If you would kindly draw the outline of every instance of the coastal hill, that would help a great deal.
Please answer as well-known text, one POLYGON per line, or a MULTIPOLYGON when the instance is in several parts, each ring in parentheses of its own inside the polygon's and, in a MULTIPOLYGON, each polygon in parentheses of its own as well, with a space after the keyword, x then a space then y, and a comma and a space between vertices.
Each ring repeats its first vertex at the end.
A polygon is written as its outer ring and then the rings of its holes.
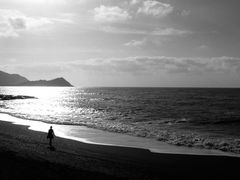
POLYGON ((63 78, 62 77, 47 81, 47 80, 30 81, 26 78, 20 75, 16 74, 9 74, 5 72, 1 71, 0 72, 0 86, 51 86, 68 87, 72 87, 72 86, 68 81, 63 78))
POLYGON ((49 80, 50 81, 45 80, 31 81, 29 81, 22 83, 19 85, 17 86, 57 86, 68 87, 72 87, 72 85, 67 81, 63 78, 55 78, 57 79, 49 80))
POLYGON ((24 77, 17 74, 9 74, 2 71, 0 71, 0 86, 11 86, 24 83, 29 81, 28 79, 24 77))

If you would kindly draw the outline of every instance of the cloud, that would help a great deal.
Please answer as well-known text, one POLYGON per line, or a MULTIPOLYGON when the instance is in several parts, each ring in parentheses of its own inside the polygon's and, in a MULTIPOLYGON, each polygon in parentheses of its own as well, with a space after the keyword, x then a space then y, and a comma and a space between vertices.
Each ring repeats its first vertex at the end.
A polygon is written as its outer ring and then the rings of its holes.
POLYGON ((9 23, 11 24, 14 29, 26 29, 26 21, 24 19, 20 18, 9 18, 9 23))
POLYGON ((142 35, 163 36, 178 36, 192 34, 193 32, 189 30, 185 30, 172 28, 166 28, 158 29, 160 28, 153 30, 142 30, 130 28, 120 28, 109 26, 104 26, 103 28, 102 26, 100 30, 104 32, 116 34, 129 34, 138 35, 142 35))
POLYGON ((131 0, 130 3, 130 5, 134 5, 140 3, 142 1, 140 0, 131 0))
POLYGON ((19 0, 21 1, 17 0, 2 0, 0 1, 5 2, 19 4, 39 4, 37 5, 41 4, 45 4, 50 5, 55 4, 53 5, 60 4, 66 4, 67 2, 67 0, 19 0))
POLYGON ((149 56, 141 56, 137 57, 115 58, 100 59, 102 58, 96 59, 78 60, 74 61, 53 63, 45 63, 23 64, 11 64, 0 67, 3 69, 11 69, 15 68, 19 73, 20 69, 23 72, 33 72, 33 70, 39 73, 46 73, 55 72, 60 73, 82 71, 80 72, 111 74, 121 73, 128 74, 157 74, 161 72, 169 73, 173 74, 197 74, 204 74, 208 73, 212 74, 227 73, 231 73, 240 74, 240 58, 232 57, 223 57, 201 58, 197 58, 185 57, 181 58, 173 57, 158 56, 154 57, 149 56), (38 70, 41 69, 41 72, 38 70))
POLYGON ((37 17, 32 17, 28 16, 21 12, 17 10, 7 9, 0 9, 0 37, 18 37, 21 32, 26 31, 35 32, 39 32, 42 30, 46 29, 51 25, 55 23, 71 23, 71 20, 67 19, 59 18, 37 17))
POLYGON ((122 28, 110 26, 103 26, 105 27, 101 27, 100 30, 107 33, 120 34, 131 34, 146 35, 147 33, 146 31, 137 29, 127 28, 122 28))
POLYGON ((144 40, 132 40, 124 44, 125 46, 130 47, 137 47, 142 46, 146 43, 146 39, 142 39, 144 40))
POLYGON ((110 23, 123 22, 132 18, 130 14, 125 10, 124 10, 117 6, 107 6, 101 5, 100 7, 96 7, 93 12, 94 14, 94 20, 98 22, 105 23, 110 23))
POLYGON ((189 10, 184 10, 181 12, 181 16, 186 16, 190 15, 191 11, 189 10))
POLYGON ((14 29, 8 27, 10 26, 6 23, 0 22, 0 38, 3 37, 18 37, 18 35, 14 30, 14 29))
POLYGON ((139 7, 137 12, 141 14, 150 15, 154 17, 164 17, 173 12, 173 7, 169 4, 168 4, 153 0, 146 0, 148 1, 144 1, 141 7, 139 7))
POLYGON ((21 29, 25 29, 26 25, 26 23, 24 19, 22 18, 22 14, 17 11, 14 10, 0 9, 0 37, 16 37, 18 36, 18 32, 17 34, 16 30, 21 29))
POLYGON ((216 73, 235 72, 233 73, 239 72, 240 66, 240 58, 230 57, 224 57, 202 58, 185 58, 169 57, 161 56, 153 57, 141 56, 139 57, 116 58, 102 59, 94 59, 83 61, 77 61, 69 63, 68 66, 77 67, 84 71, 92 70, 95 71, 117 72, 132 73, 156 73, 159 71, 164 71, 170 73, 200 73, 209 72, 216 73))
POLYGON ((200 45, 200 46, 196 48, 200 50, 205 50, 210 48, 208 46, 203 44, 204 45, 200 45))
POLYGON ((152 35, 163 36, 179 35, 193 34, 192 33, 192 32, 187 30, 183 30, 171 28, 166 28, 164 29, 159 29, 155 30, 151 33, 152 35))

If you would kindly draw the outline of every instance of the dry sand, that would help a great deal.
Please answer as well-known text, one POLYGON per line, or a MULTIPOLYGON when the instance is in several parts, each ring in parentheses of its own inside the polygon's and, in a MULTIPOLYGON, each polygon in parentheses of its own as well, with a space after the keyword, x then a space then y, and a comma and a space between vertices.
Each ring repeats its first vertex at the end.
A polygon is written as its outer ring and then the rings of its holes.
POLYGON ((0 122, 0 157, 1 161, 0 176, 0 180, 9 179, 96 179, 184 179, 215 179, 224 178, 228 179, 233 177, 240 178, 239 168, 240 162, 240 158, 236 157, 218 156, 188 155, 152 153, 148 150, 133 148, 110 146, 97 145, 84 143, 57 137, 54 140, 55 152, 49 149, 45 133, 28 130, 26 126, 16 125, 6 122, 0 122))

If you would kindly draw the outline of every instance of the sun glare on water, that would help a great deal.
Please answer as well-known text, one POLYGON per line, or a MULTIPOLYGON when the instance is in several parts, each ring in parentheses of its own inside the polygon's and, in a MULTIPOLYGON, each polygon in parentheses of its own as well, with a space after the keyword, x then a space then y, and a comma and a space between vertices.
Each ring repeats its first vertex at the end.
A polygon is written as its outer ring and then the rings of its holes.
POLYGON ((23 92, 26 94, 31 94, 31 95, 41 99, 47 99, 57 97, 61 97, 64 92, 64 88, 54 87, 22 87, 23 92))
POLYGON ((22 95, 33 96, 39 99, 49 99, 58 97, 62 97, 64 95, 66 88, 60 87, 6 87, 8 88, 3 88, 2 93, 5 94, 18 95, 22 95))
MULTIPOLYGON (((67 95, 70 91, 70 95, 72 90, 72 89, 61 87, 7 87, 2 89, 2 94, 21 95, 33 96, 37 99, 30 99, 22 100, 10 101, 9 103, 17 109, 18 114, 24 115, 29 114, 31 115, 23 118, 39 120, 43 119, 47 121, 51 118, 49 117, 55 117, 55 121, 57 121, 62 120, 58 118, 62 114, 66 114, 69 110, 67 105, 66 104, 67 99, 68 101, 68 97, 67 95)), ((10 110, 9 108, 7 112, 11 113, 11 108, 10 110)))

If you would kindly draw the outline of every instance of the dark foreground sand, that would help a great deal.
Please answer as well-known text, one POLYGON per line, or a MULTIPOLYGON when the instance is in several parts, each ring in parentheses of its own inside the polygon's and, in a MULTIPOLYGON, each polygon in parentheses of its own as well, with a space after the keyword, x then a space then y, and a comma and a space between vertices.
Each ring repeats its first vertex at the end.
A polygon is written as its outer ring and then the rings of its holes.
POLYGON ((239 168, 240 162, 240 158, 234 157, 212 156, 185 155, 171 154, 163 154, 151 153, 150 151, 141 149, 107 146, 88 144, 82 143, 75 141, 59 138, 54 138, 55 151, 51 151, 48 147, 45 133, 37 132, 28 130, 25 126, 14 125, 6 122, 0 122, 0 180, 11 179, 42 179, 62 179, 66 180, 79 179, 219 179, 240 178, 240 173, 239 168))

